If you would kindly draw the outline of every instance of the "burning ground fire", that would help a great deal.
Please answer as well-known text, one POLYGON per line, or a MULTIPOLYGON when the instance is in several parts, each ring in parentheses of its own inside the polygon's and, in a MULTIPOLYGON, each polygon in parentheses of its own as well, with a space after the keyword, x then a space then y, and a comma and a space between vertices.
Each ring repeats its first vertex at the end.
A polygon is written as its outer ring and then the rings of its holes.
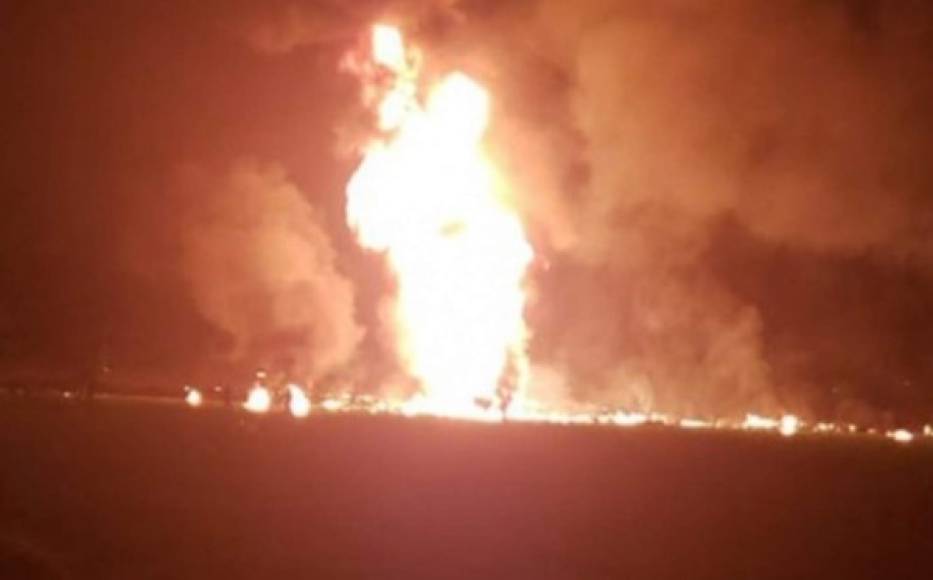
MULTIPOLYGON (((566 412, 525 408, 505 415, 501 413, 477 413, 452 417, 448 414, 438 413, 407 401, 395 401, 367 395, 335 394, 313 401, 306 390, 297 384, 288 384, 282 391, 284 395, 281 407, 276 406, 273 388, 255 383, 248 391, 241 406, 247 412, 260 415, 274 413, 278 408, 301 420, 316 415, 343 414, 400 416, 409 418, 426 417, 450 418, 461 420, 527 424, 580 425, 614 428, 632 428, 649 427, 690 430, 740 431, 779 435, 788 438, 800 435, 823 436, 862 436, 885 438, 901 444, 908 444, 920 439, 933 441, 933 425, 925 425, 921 430, 913 431, 903 428, 884 430, 852 424, 823 421, 808 422, 792 414, 772 417, 748 413, 743 420, 689 418, 657 413, 597 410, 566 412)), ((187 405, 196 408, 211 404, 196 387, 187 387, 184 399, 187 405)))
POLYGON ((257 413, 264 413, 269 411, 272 406, 272 397, 269 389, 264 386, 257 384, 251 388, 243 405, 244 409, 250 412, 257 413))
MULTIPOLYGON (((331 396, 314 402, 300 385, 290 383, 275 391, 266 385, 263 372, 248 392, 242 409, 261 415, 280 407, 299 419, 315 413, 355 413, 445 417, 475 420, 600 425, 619 427, 658 426, 686 429, 727 429, 773 433, 789 438, 799 434, 869 434, 908 444, 921 434, 903 428, 882 432, 853 425, 828 422, 809 423, 790 413, 776 418, 748 413, 742 421, 715 420, 613 410, 562 412, 541 409, 527 396, 528 363, 524 278, 534 254, 505 185, 483 148, 483 137, 489 121, 490 96, 478 82, 461 72, 453 72, 428 85, 422 78, 421 53, 407 46, 399 30, 388 25, 375 25, 365 51, 348 56, 343 66, 361 81, 363 101, 375 117, 374 134, 362 149, 362 161, 347 185, 346 219, 362 247, 384 254, 398 285, 392 311, 397 351, 407 373, 421 385, 421 393, 406 401, 390 401, 373 397, 331 396)), ((204 403, 200 390, 187 389, 186 402, 196 408, 204 403)), ((921 435, 933 440, 933 427, 926 426, 921 435)))

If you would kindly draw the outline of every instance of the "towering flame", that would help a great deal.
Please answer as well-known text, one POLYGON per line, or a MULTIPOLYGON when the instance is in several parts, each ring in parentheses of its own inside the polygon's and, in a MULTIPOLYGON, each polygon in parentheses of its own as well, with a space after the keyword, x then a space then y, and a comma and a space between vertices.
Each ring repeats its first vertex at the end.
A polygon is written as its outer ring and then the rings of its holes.
POLYGON ((363 99, 378 119, 378 131, 365 148, 363 160, 347 186, 347 219, 362 246, 385 253, 398 282, 394 317, 398 352, 409 373, 421 383, 422 393, 417 405, 426 412, 462 416, 476 413, 476 398, 494 399, 497 392, 520 391, 527 374, 524 277, 533 254, 520 221, 481 143, 490 117, 488 91, 468 76, 457 71, 440 79, 423 98, 419 79, 420 59, 417 53, 407 49, 398 29, 379 24, 373 27, 368 60, 352 65, 364 84, 363 99))

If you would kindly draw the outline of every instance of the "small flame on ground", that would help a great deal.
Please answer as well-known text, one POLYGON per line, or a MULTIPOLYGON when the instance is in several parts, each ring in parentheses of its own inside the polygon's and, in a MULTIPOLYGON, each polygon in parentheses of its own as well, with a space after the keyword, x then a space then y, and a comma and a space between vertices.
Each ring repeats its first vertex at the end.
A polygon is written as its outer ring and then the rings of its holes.
POLYGON ((185 400, 188 405, 192 407, 200 407, 203 402, 203 396, 200 390, 196 388, 192 387, 188 388, 185 396, 185 400))
POLYGON ((781 417, 778 429, 781 434, 786 437, 792 436, 796 434, 800 426, 800 420, 794 415, 786 414, 781 417))
POLYGON ((248 411, 254 413, 265 413, 269 411, 271 407, 272 400, 270 391, 266 387, 259 385, 255 385, 248 393, 246 401, 243 404, 243 408, 248 411))
POLYGON ((681 428, 688 429, 706 429, 715 427, 714 423, 707 421, 699 419, 683 418, 678 423, 681 428))
POLYGON ((293 384, 287 386, 289 397, 289 404, 288 402, 289 411, 294 417, 299 418, 307 417, 310 413, 311 405, 310 401, 302 388, 293 384))
POLYGON ((617 412, 612 417, 611 424, 622 426, 633 426, 642 425, 648 422, 648 416, 640 413, 633 413, 617 412))
POLYGON ((745 421, 741 425, 743 429, 754 430, 774 430, 778 428, 780 422, 776 419, 751 413, 746 415, 745 421))
POLYGON ((330 397, 325 399, 321 403, 321 407, 325 410, 331 412, 335 412, 339 411, 344 410, 346 406, 345 402, 338 398, 330 397))

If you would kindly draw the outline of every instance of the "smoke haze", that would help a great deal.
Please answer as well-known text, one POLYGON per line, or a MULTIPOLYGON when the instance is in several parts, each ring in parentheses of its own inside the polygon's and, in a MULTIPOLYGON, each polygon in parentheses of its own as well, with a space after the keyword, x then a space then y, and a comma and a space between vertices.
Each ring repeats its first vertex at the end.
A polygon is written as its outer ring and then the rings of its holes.
POLYGON ((335 269, 335 251, 317 213, 279 167, 243 161, 218 180, 189 171, 182 188, 192 199, 181 232, 182 266, 197 305, 206 318, 230 336, 229 351, 222 354, 242 366, 286 367, 295 378, 317 379, 347 364, 363 333, 354 320, 354 291, 349 281, 335 269))

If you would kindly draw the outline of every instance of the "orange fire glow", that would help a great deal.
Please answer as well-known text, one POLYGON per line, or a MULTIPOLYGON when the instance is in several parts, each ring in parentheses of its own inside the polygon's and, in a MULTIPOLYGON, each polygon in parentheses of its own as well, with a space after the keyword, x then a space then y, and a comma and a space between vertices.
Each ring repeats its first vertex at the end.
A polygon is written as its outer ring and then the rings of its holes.
POLYGON ((379 24, 372 29, 369 74, 363 75, 364 93, 377 116, 379 133, 366 146, 363 161, 347 186, 347 219, 363 247, 385 253, 399 285, 393 313, 398 353, 409 374, 420 382, 423 395, 410 403, 419 412, 456 416, 474 416, 482 413, 475 403, 477 398, 493 399, 502 380, 520 392, 527 375, 524 276, 533 254, 518 216, 482 145, 490 108, 488 91, 467 75, 457 72, 444 76, 420 99, 418 54, 407 49, 398 29, 379 24))

